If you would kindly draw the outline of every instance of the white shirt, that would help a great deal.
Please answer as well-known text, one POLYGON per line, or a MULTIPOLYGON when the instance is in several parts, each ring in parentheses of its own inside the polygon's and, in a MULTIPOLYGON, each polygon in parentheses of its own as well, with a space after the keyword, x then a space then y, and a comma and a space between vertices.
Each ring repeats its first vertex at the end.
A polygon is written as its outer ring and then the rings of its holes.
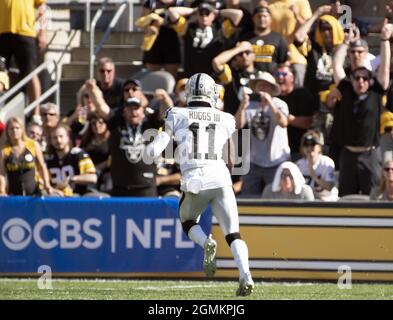
POLYGON ((231 115, 211 107, 194 107, 178 108, 176 107, 169 110, 166 118, 165 125, 170 128, 178 145, 175 155, 175 159, 180 165, 182 175, 181 184, 181 190, 197 193, 201 190, 208 190, 232 185, 230 174, 223 157, 223 147, 235 131, 235 118, 231 115))
MULTIPOLYGON (((298 166, 305 179, 307 184, 312 188, 316 199, 319 199, 325 201, 338 201, 338 189, 334 186, 331 191, 325 190, 318 186, 315 181, 311 178, 308 167, 308 163, 306 159, 302 157, 297 163, 298 166)), ((312 166, 318 178, 323 180, 327 182, 336 182, 335 171, 335 165, 333 160, 327 156, 321 155, 319 161, 312 166)))
MULTIPOLYGON (((288 139, 287 128, 279 126, 270 107, 268 106, 261 108, 259 102, 251 101, 246 110, 246 120, 248 124, 248 128, 251 130, 250 135, 250 162, 262 167, 271 167, 276 166, 290 159, 290 149, 288 139), (265 125, 260 128, 261 135, 259 137, 253 133, 253 119, 260 111, 265 125), (264 138, 261 140, 262 135, 264 138)), ((280 99, 273 96, 273 103, 286 117, 289 115, 289 111, 287 103, 280 99)))

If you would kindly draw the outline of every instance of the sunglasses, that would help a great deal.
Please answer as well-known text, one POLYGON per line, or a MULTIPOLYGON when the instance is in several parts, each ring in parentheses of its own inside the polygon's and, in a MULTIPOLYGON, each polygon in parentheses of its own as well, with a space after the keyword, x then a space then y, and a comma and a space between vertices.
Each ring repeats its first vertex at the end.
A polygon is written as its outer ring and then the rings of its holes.
POLYGON ((276 71, 278 72, 274 72, 276 73, 274 74, 276 78, 283 77, 285 78, 289 73, 287 72, 282 72, 276 71))
POLYGON ((107 69, 109 70, 105 69, 100 69, 99 72, 102 73, 111 73, 112 71, 112 69, 107 69))
POLYGON ((351 50, 350 53, 353 54, 357 54, 355 53, 361 54, 365 52, 364 50, 351 50))
POLYGON ((360 81, 362 79, 364 81, 368 81, 371 79, 367 76, 354 76, 353 79, 357 81, 360 81))
POLYGON ((393 168, 384 168, 384 171, 387 172, 393 171, 393 168))

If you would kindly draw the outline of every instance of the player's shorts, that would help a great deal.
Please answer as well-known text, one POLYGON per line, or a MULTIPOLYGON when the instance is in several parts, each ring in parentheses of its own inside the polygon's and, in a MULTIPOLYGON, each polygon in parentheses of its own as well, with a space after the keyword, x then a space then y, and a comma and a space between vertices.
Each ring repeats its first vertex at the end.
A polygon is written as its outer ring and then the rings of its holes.
POLYGON ((159 34, 154 44, 150 51, 144 52, 143 61, 144 63, 148 63, 160 65, 167 64, 181 64, 180 50, 180 46, 179 39, 177 33, 173 29, 163 26, 160 29, 159 34))
POLYGON ((7 59, 8 68, 12 56, 14 57, 17 66, 20 72, 19 77, 22 78, 35 69, 37 65, 37 49, 36 38, 9 33, 0 34, 0 55, 7 59))
POLYGON ((189 220, 199 221, 200 215, 203 213, 210 203, 213 212, 213 216, 217 219, 220 226, 225 236, 235 232, 239 232, 239 222, 236 198, 231 186, 220 188, 200 191, 197 195, 189 192, 183 192, 180 204, 180 219, 182 223, 189 220))

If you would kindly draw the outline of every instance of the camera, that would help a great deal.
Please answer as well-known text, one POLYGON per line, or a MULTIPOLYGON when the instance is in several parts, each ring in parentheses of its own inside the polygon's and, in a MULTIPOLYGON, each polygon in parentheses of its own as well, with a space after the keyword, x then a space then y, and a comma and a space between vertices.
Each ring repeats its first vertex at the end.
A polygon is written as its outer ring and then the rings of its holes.
POLYGON ((0 56, 0 71, 5 71, 7 70, 6 63, 6 59, 4 57, 0 56))
POLYGON ((250 101, 257 101, 257 102, 261 101, 261 98, 259 94, 257 93, 250 93, 252 94, 248 94, 248 95, 250 99, 250 101))

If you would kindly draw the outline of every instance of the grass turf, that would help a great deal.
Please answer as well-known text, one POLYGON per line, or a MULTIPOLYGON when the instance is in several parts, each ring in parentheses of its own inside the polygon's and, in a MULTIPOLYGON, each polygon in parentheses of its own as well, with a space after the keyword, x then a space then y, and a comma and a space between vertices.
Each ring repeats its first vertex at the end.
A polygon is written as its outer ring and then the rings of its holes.
POLYGON ((352 289, 339 289, 337 285, 332 283, 278 283, 256 282, 254 293, 248 297, 236 297, 235 294, 238 284, 232 281, 175 281, 153 280, 86 280, 64 279, 53 279, 52 284, 53 290, 43 290, 38 288, 37 279, 0 279, 0 299, 22 300, 27 299, 116 299, 147 300, 159 300, 163 299, 170 300, 221 300, 244 299, 256 300, 297 299, 311 300, 350 299, 358 300, 365 299, 393 299, 393 284, 352 284, 352 289))

